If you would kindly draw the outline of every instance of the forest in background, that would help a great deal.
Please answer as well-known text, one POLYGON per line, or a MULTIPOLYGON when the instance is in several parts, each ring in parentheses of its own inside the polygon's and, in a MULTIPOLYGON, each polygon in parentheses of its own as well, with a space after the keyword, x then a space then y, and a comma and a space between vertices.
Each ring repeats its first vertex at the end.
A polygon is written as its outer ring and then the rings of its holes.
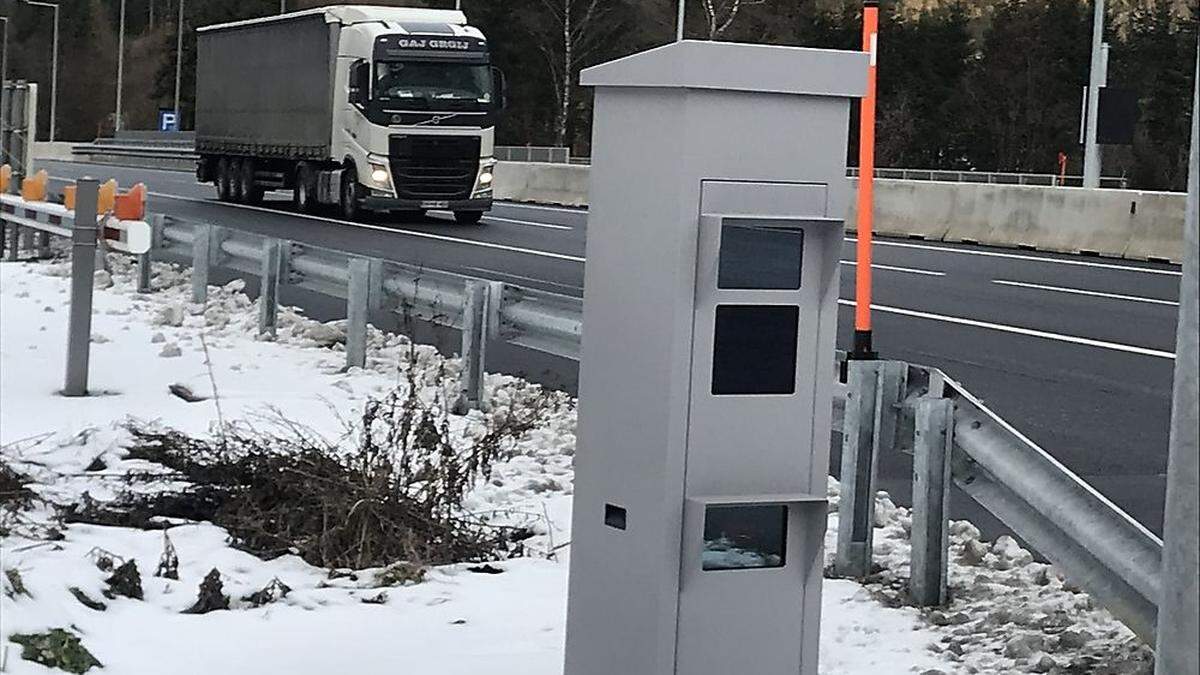
MULTIPOLYGON (((1058 152, 1067 153, 1070 173, 1081 173, 1082 151, 1078 142, 1081 95, 1088 77, 1092 3, 1079 0, 883 0, 880 29, 878 162, 879 166, 1048 173, 1056 171, 1058 152)), ((467 17, 488 35, 496 64, 507 73, 510 103, 497 128, 499 145, 570 145, 577 156, 590 154, 591 92, 577 85, 580 69, 671 41, 674 37, 675 0, 461 0, 467 17)), ((1200 0, 1110 0, 1106 40, 1112 44, 1108 84, 1137 91, 1141 113, 1133 146, 1106 147, 1104 175, 1127 176, 1135 188, 1180 190, 1184 189, 1200 0)), ((120 0, 61 0, 61 40, 57 137, 61 140, 87 140, 112 133, 114 118, 120 0)), ((849 49, 861 48, 861 2, 850 0, 688 0, 687 38, 849 49)), ((179 0, 126 0, 125 68, 123 82, 124 129, 153 129, 158 109, 173 107, 179 0)), ((47 136, 49 122, 52 10, 11 0, 0 0, 0 14, 9 17, 9 77, 40 83, 39 139, 47 136)), ((188 129, 194 98, 195 26, 279 13, 280 0, 185 0, 181 108, 188 129)), ((453 7, 453 0, 345 0, 341 4, 453 7)), ((286 0, 289 11, 336 3, 325 0, 286 0)), ((854 148, 857 123, 850 126, 854 148)))

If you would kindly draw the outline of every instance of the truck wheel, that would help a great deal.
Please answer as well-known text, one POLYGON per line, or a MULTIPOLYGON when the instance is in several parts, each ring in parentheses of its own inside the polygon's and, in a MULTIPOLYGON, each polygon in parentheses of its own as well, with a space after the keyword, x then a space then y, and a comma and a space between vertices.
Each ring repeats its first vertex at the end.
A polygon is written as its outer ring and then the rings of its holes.
POLYGON ((343 170, 341 179, 340 204, 341 215, 343 219, 353 221, 358 219, 361 215, 362 209, 361 205, 362 189, 358 182, 356 170, 352 165, 343 170))
POLYGON ((240 169, 238 175, 239 184, 238 189, 241 193, 241 199, 242 203, 254 205, 261 203, 264 193, 263 189, 255 185, 254 177, 255 175, 255 169, 253 160, 247 158, 240 161, 240 169))
POLYGON ((217 163, 216 174, 214 182, 217 189, 218 199, 224 202, 228 202, 232 200, 232 175, 230 171, 229 159, 225 157, 221 157, 217 163))
POLYGON ((481 220, 483 213, 482 211, 456 211, 454 213, 455 221, 461 225, 471 225, 478 224, 481 220))
POLYGON ((302 162, 297 166, 295 181, 293 200, 295 208, 298 212, 310 214, 315 213, 319 206, 316 193, 316 186, 315 173, 307 162, 302 162))
POLYGON ((242 161, 237 158, 232 158, 228 164, 228 173, 230 185, 230 201, 241 203, 244 199, 243 187, 243 183, 241 179, 241 173, 242 161))

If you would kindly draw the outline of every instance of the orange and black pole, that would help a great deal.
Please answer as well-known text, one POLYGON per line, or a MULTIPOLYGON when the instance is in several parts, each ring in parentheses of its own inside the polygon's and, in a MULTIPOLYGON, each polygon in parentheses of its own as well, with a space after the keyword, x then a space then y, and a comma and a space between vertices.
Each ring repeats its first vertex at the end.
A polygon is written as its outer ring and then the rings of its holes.
POLYGON ((861 104, 859 147, 859 174, 857 210, 856 300, 854 342, 850 357, 857 359, 873 359, 877 357, 872 344, 871 302, 872 296, 873 185, 875 169, 876 81, 878 45, 879 0, 864 0, 863 27, 863 51, 870 53, 867 90, 861 104))

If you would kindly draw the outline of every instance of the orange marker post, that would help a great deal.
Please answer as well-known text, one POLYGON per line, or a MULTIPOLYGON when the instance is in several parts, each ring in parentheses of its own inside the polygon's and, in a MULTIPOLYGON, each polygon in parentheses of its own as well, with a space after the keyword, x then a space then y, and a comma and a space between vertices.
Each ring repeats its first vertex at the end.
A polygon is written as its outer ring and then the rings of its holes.
POLYGON ((873 186, 875 167, 876 79, 878 48, 878 0, 864 0, 863 29, 863 50, 870 54, 866 96, 862 99, 860 121, 859 178, 857 209, 857 244, 855 328, 853 349, 850 354, 851 358, 862 359, 874 359, 878 354, 873 350, 871 316, 873 197, 873 186))

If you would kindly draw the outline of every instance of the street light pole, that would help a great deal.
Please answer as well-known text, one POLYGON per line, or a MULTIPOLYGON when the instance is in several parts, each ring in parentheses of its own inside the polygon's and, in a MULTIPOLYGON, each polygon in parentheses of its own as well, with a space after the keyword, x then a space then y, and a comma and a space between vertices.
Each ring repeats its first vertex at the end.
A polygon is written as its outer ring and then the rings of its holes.
POLYGON ((49 141, 54 142, 56 138, 57 116, 57 91, 58 69, 59 35, 59 7, 58 3, 45 2, 38 0, 24 0, 26 4, 53 8, 54 14, 54 21, 52 51, 51 105, 49 133, 49 141))
POLYGON ((1105 16, 1105 0, 1095 0, 1095 9, 1091 53, 1091 60, 1087 98, 1085 134, 1083 188, 1099 188, 1102 161, 1101 148, 1097 140, 1100 89, 1104 86, 1106 81, 1105 64, 1106 51, 1103 44, 1103 35, 1105 16))
POLYGON ((677 12, 676 41, 682 41, 684 37, 685 0, 678 0, 677 12))
POLYGON ((184 4, 185 0, 179 0, 178 16, 177 21, 177 60, 175 72, 174 106, 173 109, 175 114, 177 129, 182 129, 182 123, 180 112, 181 79, 182 65, 182 43, 184 19, 184 4))
MULTIPOLYGON (((7 17, 0 17, 0 21, 3 21, 4 26, 3 31, 3 46, 0 52, 0 111, 6 111, 5 105, 7 97, 7 89, 5 85, 7 84, 8 66, 7 60, 8 54, 8 33, 9 23, 7 17)), ((7 153, 7 136, 4 129, 0 128, 0 157, 4 157, 4 153, 7 153)))
POLYGON ((122 125, 122 99, 123 77, 123 64, 126 8, 126 0, 121 0, 120 11, 118 45, 118 61, 116 91, 116 112, 114 126, 115 131, 121 131, 122 125))

